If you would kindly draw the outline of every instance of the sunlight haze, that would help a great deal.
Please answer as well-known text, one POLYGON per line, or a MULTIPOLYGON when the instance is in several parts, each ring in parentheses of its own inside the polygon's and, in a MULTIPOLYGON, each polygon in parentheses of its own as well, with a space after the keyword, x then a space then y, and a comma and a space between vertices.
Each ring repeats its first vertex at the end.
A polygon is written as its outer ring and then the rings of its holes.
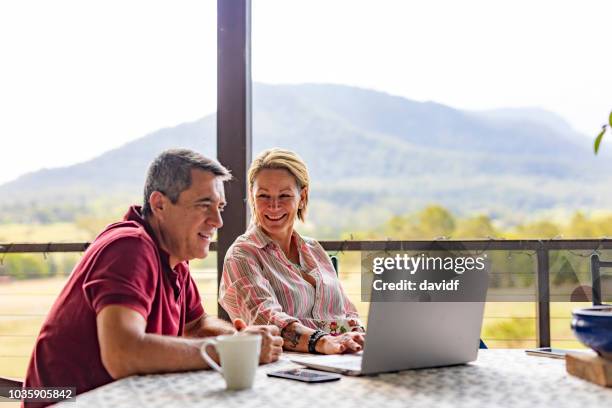
MULTIPOLYGON (((609 73, 612 60, 609 50, 611 3, 606 1, 565 2, 541 1, 441 1, 419 2, 381 1, 292 1, 252 0, 252 80, 267 83, 337 83, 373 89, 419 101, 433 101, 463 110, 482 110, 506 107, 539 107, 562 116, 574 129, 585 135, 584 143, 588 145, 612 109, 612 79, 609 73)), ((216 110, 216 1, 53 1, 9 1, 0 3, 0 46, 3 54, 0 69, 0 134, 4 145, 0 163, 0 184, 43 167, 65 166, 87 160, 158 129, 197 119, 216 110)))

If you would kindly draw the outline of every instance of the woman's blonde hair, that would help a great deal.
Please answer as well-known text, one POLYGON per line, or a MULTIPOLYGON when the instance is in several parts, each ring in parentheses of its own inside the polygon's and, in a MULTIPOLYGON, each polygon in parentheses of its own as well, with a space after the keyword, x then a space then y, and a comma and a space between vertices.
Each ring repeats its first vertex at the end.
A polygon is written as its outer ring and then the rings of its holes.
POLYGON ((253 201, 252 193, 255 180, 260 171, 266 169, 285 169, 295 178, 298 189, 301 192, 303 188, 306 188, 306 195, 304 200, 297 213, 298 219, 305 222, 305 216, 308 203, 308 198, 309 176, 307 167, 304 161, 295 153, 288 150, 277 148, 272 148, 262 152, 253 160, 248 171, 249 201, 252 215, 255 219, 254 199, 253 201))

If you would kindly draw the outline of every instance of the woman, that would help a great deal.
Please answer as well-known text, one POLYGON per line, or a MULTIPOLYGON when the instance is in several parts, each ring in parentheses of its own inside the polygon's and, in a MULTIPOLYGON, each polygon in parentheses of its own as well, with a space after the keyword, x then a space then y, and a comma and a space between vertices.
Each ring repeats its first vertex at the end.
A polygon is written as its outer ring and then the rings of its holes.
POLYGON ((276 148, 262 152, 252 163, 248 173, 249 201, 254 219, 249 229, 235 241, 226 254, 220 291, 220 303, 233 319, 242 318, 249 324, 273 324, 279 327, 284 340, 284 349, 294 351, 329 354, 360 351, 364 342, 363 329, 355 307, 344 293, 331 261, 319 243, 311 239, 301 237, 294 229, 295 218, 304 221, 308 203, 309 177, 305 163, 293 152, 276 148))

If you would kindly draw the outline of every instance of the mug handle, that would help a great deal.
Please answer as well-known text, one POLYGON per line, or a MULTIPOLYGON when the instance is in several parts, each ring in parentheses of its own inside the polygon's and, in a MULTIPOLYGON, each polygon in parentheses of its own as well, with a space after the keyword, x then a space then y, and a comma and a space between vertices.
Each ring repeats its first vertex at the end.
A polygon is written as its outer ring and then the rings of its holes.
POLYGON ((217 341, 214 339, 204 339, 204 342, 200 349, 200 351, 202 358, 206 361, 209 366, 218 372, 222 374, 223 374, 223 371, 221 367, 211 358, 206 349, 210 346, 216 347, 217 341))

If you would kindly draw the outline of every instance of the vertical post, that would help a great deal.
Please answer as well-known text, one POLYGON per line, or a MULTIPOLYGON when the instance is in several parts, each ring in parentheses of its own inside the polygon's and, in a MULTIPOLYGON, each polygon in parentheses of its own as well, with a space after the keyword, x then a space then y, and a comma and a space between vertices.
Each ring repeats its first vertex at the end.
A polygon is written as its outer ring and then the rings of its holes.
POLYGON ((541 247, 537 251, 537 271, 536 288, 537 292, 536 303, 537 333, 537 341, 538 347, 550 347, 551 342, 550 335, 550 302, 549 269, 549 252, 547 248, 541 247))
POLYGON ((600 267, 600 260, 598 254, 593 254, 590 259, 591 259, 591 266, 592 288, 592 305, 601 305, 601 290, 600 267))
MULTIPOLYGON (((217 0, 217 41, 218 45, 217 70, 217 159, 231 170, 234 180, 226 184, 226 199, 228 203, 223 215, 224 227, 219 231, 217 257, 217 283, 220 283, 223 261, 228 248, 238 236, 245 232, 247 225, 247 190, 246 171, 251 159, 251 46, 250 37, 251 15, 251 0, 217 0)), ((229 319, 227 314, 219 305, 218 312, 219 317, 229 319)))

